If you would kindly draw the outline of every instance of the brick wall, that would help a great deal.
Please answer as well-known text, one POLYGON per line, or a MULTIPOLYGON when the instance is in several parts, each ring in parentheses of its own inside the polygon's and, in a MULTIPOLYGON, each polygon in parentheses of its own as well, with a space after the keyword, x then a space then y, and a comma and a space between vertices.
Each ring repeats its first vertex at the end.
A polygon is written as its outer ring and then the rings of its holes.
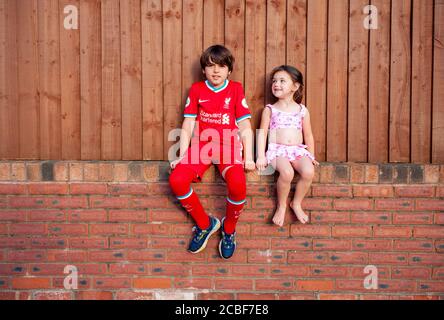
MULTIPOLYGON (((317 170, 314 184, 302 205, 310 215, 311 223, 301 226, 288 211, 285 226, 281 228, 270 224, 275 202, 274 176, 259 176, 255 173, 248 174, 248 201, 237 228, 238 250, 231 260, 223 262, 217 251, 218 235, 210 240, 206 251, 196 255, 189 254, 186 249, 191 233, 192 222, 171 194, 168 184, 168 164, 164 162, 0 162, 0 299, 325 299, 444 299, 444 165, 385 164, 381 165, 323 163, 317 170), (76 266, 79 277, 78 290, 64 289, 64 268, 68 265, 76 266), (378 289, 364 289, 364 267, 374 264, 378 271, 378 289)), ((226 190, 219 174, 212 168, 195 188, 208 212, 223 217, 226 190)))

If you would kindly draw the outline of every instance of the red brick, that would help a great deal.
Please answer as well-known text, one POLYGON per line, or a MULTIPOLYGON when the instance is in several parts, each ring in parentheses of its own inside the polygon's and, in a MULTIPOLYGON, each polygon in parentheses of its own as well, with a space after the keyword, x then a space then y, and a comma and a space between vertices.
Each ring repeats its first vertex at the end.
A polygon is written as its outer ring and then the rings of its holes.
POLYGON ((444 263, 444 257, 442 254, 438 253, 410 253, 409 256, 410 261, 410 265, 417 265, 432 266, 436 266, 441 267, 444 263))
MULTIPOLYGON (((29 267, 29 272, 34 275, 63 275, 67 264, 53 263, 41 263, 37 264, 31 264, 29 267)), ((91 275, 102 274, 107 272, 107 266, 104 264, 87 264, 82 263, 74 265, 78 269, 78 274, 83 276, 87 275, 91 275)))
POLYGON ((285 263, 286 261, 286 252, 281 250, 280 251, 276 250, 264 250, 266 251, 258 250, 248 250, 248 262, 251 263, 273 263, 271 264, 280 263, 285 263))
POLYGON ((11 276, 25 275, 27 271, 27 266, 24 264, 9 264, 11 263, 6 264, 2 263, 1 265, 0 263, 0 274, 4 276, 13 275, 11 276))
POLYGON ((316 300, 316 296, 313 294, 292 294, 281 293, 277 294, 277 299, 280 300, 316 300))
MULTIPOLYGON (((253 239, 239 238, 237 241, 238 245, 246 249, 266 249, 270 248, 269 240, 267 239, 253 239)), ((275 239, 272 239, 272 240, 276 240, 275 239)), ((280 239, 276 239, 277 240, 279 240, 280 239)))
POLYGON ((102 162, 98 164, 99 176, 98 175, 99 181, 112 181, 113 179, 113 164, 111 163, 106 163, 102 162))
POLYGON ((198 293, 197 296, 197 300, 234 300, 234 294, 232 293, 226 293, 214 292, 210 292, 208 293, 198 293))
MULTIPOLYGON (((230 259, 230 263, 237 264, 247 264, 248 252, 251 251, 243 248, 238 248, 234 254, 230 259)), ((221 263, 221 257, 218 248, 218 244, 217 239, 214 245, 208 246, 209 253, 207 259, 209 264, 210 263, 221 263)))
POLYGON ((26 221, 26 213, 25 211, 11 210, 0 210, 0 222, 2 223, 7 221, 22 222, 26 221))
POLYGON ((290 290, 294 290, 293 280, 290 278, 286 279, 256 279, 255 282, 256 290, 276 290, 281 291, 290 290))
POLYGON ((50 238, 33 238, 31 241, 31 247, 34 248, 39 248, 43 249, 48 248, 53 248, 57 249, 66 248, 67 246, 67 240, 63 238, 56 238, 52 237, 50 238))
POLYGON ((188 221, 189 217, 187 213, 185 211, 181 210, 149 210, 148 213, 148 221, 155 222, 184 222, 188 221))
POLYGON ((76 300, 112 300, 113 298, 113 293, 108 291, 78 291, 76 295, 76 300))
POLYGON ((293 237, 305 236, 310 237, 329 237, 331 234, 331 230, 330 226, 314 225, 291 225, 290 235, 293 237))
POLYGON ((39 221, 44 222, 57 221, 61 222, 66 220, 66 217, 64 212, 60 210, 31 210, 33 211, 29 211, 28 216, 29 221, 39 221))
POLYGON ((276 207, 276 203, 274 199, 268 198, 257 197, 253 197, 252 202, 252 208, 255 209, 273 209, 276 207))
POLYGON ((125 209, 129 207, 129 204, 130 198, 122 197, 111 197, 91 196, 90 199, 91 208, 121 208, 125 209))
POLYGON ((366 186, 368 185, 364 186, 353 186, 353 196, 356 197, 365 197, 374 198, 393 197, 393 186, 381 185, 366 186))
POLYGON ((26 238, 10 237, 0 237, 0 248, 5 248, 9 249, 16 248, 21 248, 25 249, 29 247, 30 247, 30 239, 26 238))
POLYGON ((175 264, 169 263, 165 264, 155 263, 151 263, 147 266, 150 268, 150 273, 154 276, 186 276, 190 274, 190 268, 188 265, 180 264, 175 264))
POLYGON ((0 300, 16 300, 16 292, 14 291, 2 291, 4 292, 0 292, 0 300))
POLYGON ((338 199, 333 201, 333 205, 334 209, 339 210, 372 210, 373 208, 373 200, 357 199, 352 199, 348 200, 344 199, 338 199))
POLYGON ((131 250, 129 251, 128 252, 128 260, 141 261, 164 261, 166 256, 164 250, 131 250))
POLYGON ((365 182, 368 183, 378 183, 379 172, 379 168, 378 165, 366 164, 365 167, 365 182))
POLYGON ((395 279, 413 279, 411 280, 420 279, 430 279, 432 273, 432 269, 430 268, 422 268, 402 267, 393 267, 392 270, 392 278, 395 279))
POLYGON ((148 193, 148 189, 146 184, 142 184, 138 183, 140 184, 108 184, 108 189, 110 194, 113 195, 147 195, 148 193))
POLYGON ((374 237, 396 238, 407 238, 411 237, 412 233, 412 229, 411 227, 391 226, 374 226, 373 229, 374 237))
POLYGON ((108 193, 107 186, 106 184, 100 183, 74 183, 70 184, 70 194, 77 195, 86 195, 91 194, 95 195, 99 194, 100 195, 104 195, 108 193))
POLYGON ((302 208, 305 210, 331 210, 332 208, 332 199, 320 198, 305 198, 302 203, 302 208))
MULTIPOLYGON (((290 239, 271 239, 271 248, 274 250, 312 250, 312 241, 304 238, 292 238, 290 239)), ((251 241, 255 241, 257 240, 253 240, 251 241)))
MULTIPOLYGON (((350 272, 348 278, 361 279, 363 279, 371 273, 367 270, 365 270, 366 266, 359 266, 357 267, 352 267, 350 268, 350 272)), ((377 268, 377 275, 379 279, 389 279, 391 278, 390 271, 390 267, 387 267, 378 265, 377 268)))
POLYGON ((7 235, 9 234, 8 229, 8 224, 3 223, 1 224, 0 225, 0 235, 7 235))
POLYGON ((315 197, 352 197, 352 190, 351 186, 345 186, 347 185, 342 186, 332 185, 318 185, 312 187, 312 195, 315 197))
POLYGON ((238 293, 237 298, 239 300, 275 300, 275 294, 269 293, 238 293))
POLYGON ((410 211, 414 210, 414 200, 408 199, 384 199, 386 200, 377 199, 375 205, 375 209, 378 210, 389 210, 406 211, 410 211))
POLYGON ((110 210, 109 213, 109 221, 114 222, 146 222, 147 220, 147 211, 145 210, 110 210))
POLYGON ((388 240, 386 239, 382 240, 364 239, 355 239, 357 240, 353 240, 353 246, 352 250, 363 251, 390 251, 392 248, 392 240, 388 240))
POLYGON ((147 240, 142 238, 127 238, 115 237, 111 237, 109 241, 111 250, 112 249, 123 249, 128 248, 135 249, 139 248, 140 249, 145 249, 147 246, 147 240))
MULTIPOLYGON (((173 232, 169 232, 172 226, 171 225, 163 224, 132 224, 131 229, 131 233, 135 235, 147 235, 145 236, 154 235, 167 235, 174 234, 173 232)), ((191 235, 191 226, 188 226, 188 234, 191 235)))
POLYGON ((318 266, 314 266, 310 267, 310 277, 329 278, 344 278, 347 276, 349 267, 339 266, 324 266, 316 265, 318 266))
POLYGON ((10 163, 0 163, 0 182, 1 180, 5 181, 10 180, 10 163))
POLYGON ((444 224, 444 213, 435 213, 434 216, 434 223, 437 224, 444 224))
POLYGON ((173 204, 169 198, 165 196, 166 197, 153 197, 135 198, 131 198, 130 203, 130 208, 139 208, 143 209, 150 208, 154 208, 158 209, 165 208, 169 208, 173 207, 173 204))
POLYGON ((351 223, 358 224, 390 224, 391 222, 391 213, 374 211, 367 211, 369 212, 351 213, 351 223))
POLYGON ((329 250, 350 250, 351 248, 351 241, 349 240, 328 239, 327 239, 314 239, 313 242, 313 250, 324 250, 322 251, 329 250))
POLYGON ((86 224, 50 224, 48 230, 49 228, 49 233, 53 235, 88 235, 88 225, 86 224))
POLYGON ((131 278, 127 277, 102 277, 98 278, 94 278, 93 283, 93 287, 97 289, 119 289, 130 288, 131 286, 131 278))
POLYGON ((108 239, 106 238, 81 238, 75 237, 77 238, 69 239, 69 247, 72 248, 76 248, 81 249, 79 248, 88 249, 95 249, 104 248, 102 249, 108 248, 108 239))
POLYGON ((46 252, 43 250, 13 250, 15 251, 10 251, 8 252, 7 261, 10 262, 30 262, 45 261, 46 259, 46 252))
MULTIPOLYGON (((42 179, 41 174, 41 170, 40 163, 28 163, 26 164, 27 180, 30 181, 39 181, 42 179)), ((0 179, 1 181, 1 177, 0 179)))
POLYGON ((9 230, 10 234, 12 235, 16 234, 21 235, 45 235, 48 233, 47 226, 46 224, 38 223, 18 223, 14 224, 11 224, 9 230))
POLYGON ((87 197, 57 197, 59 198, 53 197, 55 198, 48 198, 49 206, 49 208, 87 208, 88 206, 88 201, 87 197))
POLYGON ((323 252, 294 252, 290 251, 289 253, 288 251, 288 263, 291 264, 326 264, 329 262, 327 253, 323 252))
POLYGON ((26 168, 25 163, 15 162, 13 163, 11 163, 11 179, 17 181, 25 181, 26 179, 26 168))
MULTIPOLYGON (((402 280, 404 281, 395 280, 391 280, 379 279, 378 284, 378 290, 370 290, 376 292, 414 292, 416 289, 416 281, 410 281, 402 280)), ((342 280, 338 279, 336 282, 336 286, 337 290, 358 291, 365 291, 364 284, 364 280, 342 280)))
POLYGON ((396 224, 407 224, 405 225, 414 224, 432 224, 433 222, 433 214, 431 213, 394 213, 393 216, 393 223, 396 224))
POLYGON ((253 229, 252 230, 252 236, 257 236, 278 237, 288 237, 290 228, 291 227, 287 226, 279 227, 275 225, 255 225, 253 229))
POLYGON ((69 172, 68 165, 67 163, 58 161, 54 165, 54 180, 57 181, 68 181, 69 172))
POLYGON ((270 194, 270 188, 268 185, 260 184, 248 183, 247 186, 247 194, 251 196, 257 196, 268 197, 270 194))
POLYGON ((126 253, 124 251, 110 250, 98 250, 96 251, 90 251, 89 254, 89 259, 87 259, 91 262, 120 262, 127 259, 126 253))
POLYGON ((93 235, 112 235, 116 234, 123 235, 128 234, 128 226, 129 225, 125 224, 115 223, 117 224, 91 224, 90 229, 90 234, 93 235))
POLYGON ((444 280, 444 267, 436 267, 438 268, 433 268, 433 273, 432 278, 436 280, 444 280))
POLYGON ((174 286, 175 288, 186 289, 212 289, 212 279, 210 278, 198 278, 192 277, 194 278, 175 278, 174 281, 174 286))
POLYGON ((395 187, 395 195, 398 197, 422 198, 427 197, 434 197, 435 194, 433 186, 425 186, 415 185, 413 186, 403 186, 395 187))
POLYGON ((9 197, 9 207, 14 208, 47 208, 49 205, 48 198, 36 197, 18 196, 14 196, 16 197, 9 197))
POLYGON ((49 278, 26 277, 17 277, 12 279, 12 289, 46 289, 51 288, 51 279, 49 278))
POLYGON ((441 241, 435 241, 435 245, 436 251, 441 253, 444 252, 444 240, 439 240, 441 241))
POLYGON ((368 261, 368 254, 363 252, 329 252, 328 257, 327 261, 331 264, 366 264, 368 261))
POLYGON ((41 182, 43 183, 37 183, 29 184, 28 187, 29 194, 40 195, 56 195, 58 194, 63 195, 68 194, 68 184, 64 183, 47 183, 41 182))
POLYGON ((332 183, 334 180, 334 166, 332 165, 326 165, 324 164, 320 166, 320 182, 323 183, 332 183))
POLYGON ((363 165, 357 164, 350 164, 350 183, 364 183, 365 179, 364 172, 365 167, 363 165))
POLYGON ((103 222, 107 221, 107 214, 106 210, 102 209, 97 209, 99 210, 73 210, 68 212, 68 220, 71 222, 103 222))
POLYGON ((369 260, 370 264, 381 265, 388 264, 401 265, 405 264, 406 266, 408 263, 408 254, 398 253, 383 253, 379 252, 377 253, 370 253, 369 260))
POLYGON ((27 185, 22 184, 2 183, 0 183, 0 194, 8 195, 19 194, 17 195, 25 194, 27 193, 26 186, 27 185))
POLYGON ((309 275, 310 273, 310 268, 307 266, 297 266, 277 265, 273 265, 271 266, 270 267, 270 275, 273 277, 304 277, 309 275))
MULTIPOLYGON (((85 278, 80 275, 78 281, 78 290, 83 290, 90 289, 91 287, 91 279, 89 278, 85 278)), ((53 288, 58 289, 66 290, 65 287, 64 280, 65 282, 65 276, 63 277, 54 277, 53 280, 53 288)))
POLYGON ((348 294, 320 294, 319 296, 319 300, 359 300, 359 296, 358 295, 348 294))
POLYGON ((372 235, 372 228, 369 226, 333 226, 332 229, 332 236, 335 237, 368 237, 372 235))
POLYGON ((227 266, 219 265, 199 264, 197 265, 193 265, 192 268, 192 273, 193 275, 202 276, 216 276, 214 275, 221 276, 225 276, 230 274, 230 268, 227 266))
POLYGON ((341 211, 315 211, 311 212, 311 221, 314 223, 350 223, 350 214, 349 212, 341 211))
POLYGON ((235 265, 232 267, 232 271, 231 271, 234 276, 245 277, 264 277, 268 275, 269 273, 269 266, 261 264, 257 265, 249 264, 247 265, 235 265))
POLYGON ((164 288, 164 289, 173 287, 172 286, 172 279, 170 278, 137 278, 133 279, 133 288, 142 289, 160 289, 164 288))
POLYGON ((438 200, 426 199, 428 200, 417 199, 416 202, 416 210, 433 211, 444 211, 444 200, 438 200))
POLYGON ((305 291, 329 291, 333 290, 335 285, 333 280, 297 280, 295 286, 296 290, 305 291))
POLYGON ((121 290, 123 291, 117 291, 115 294, 115 299, 118 300, 153 300, 153 292, 135 291, 125 291, 121 290))
POLYGON ((242 213, 241 221, 245 223, 250 222, 256 222, 265 223, 268 221, 269 215, 262 210, 244 210, 242 213))
POLYGON ((227 279, 221 278, 216 278, 215 281, 215 289, 228 290, 252 290, 253 288, 253 280, 241 279, 231 278, 227 279))
POLYGON ((47 261, 66 262, 72 263, 77 262, 85 262, 87 259, 87 252, 85 251, 81 251, 69 250, 71 251, 63 250, 48 250, 47 253, 47 257, 48 255, 47 261))
POLYGON ((433 238, 444 238, 444 226, 438 226, 434 227, 430 226, 431 227, 414 227, 413 230, 414 237, 433 238))
POLYGON ((151 237, 149 241, 148 242, 148 246, 154 248, 166 248, 164 249, 173 248, 177 249, 181 248, 185 250, 188 246, 189 240, 188 238, 175 238, 177 237, 172 238, 166 237, 168 238, 162 237, 151 237))
POLYGON ((444 282, 440 281, 419 281, 418 284, 418 291, 423 292, 440 292, 440 293, 444 292, 444 282))
POLYGON ((432 251, 434 250, 433 241, 425 240, 394 240, 394 247, 393 247, 395 251, 426 251, 432 251))

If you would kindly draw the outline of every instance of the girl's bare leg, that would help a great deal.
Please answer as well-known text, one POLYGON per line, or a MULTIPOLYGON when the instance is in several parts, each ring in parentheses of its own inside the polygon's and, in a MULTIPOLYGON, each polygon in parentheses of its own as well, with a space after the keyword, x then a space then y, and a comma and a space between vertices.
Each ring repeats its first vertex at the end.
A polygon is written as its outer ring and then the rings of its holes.
POLYGON ((310 158, 305 156, 300 159, 291 162, 293 168, 300 174, 300 178, 296 185, 295 195, 293 200, 290 204, 290 206, 295 213, 299 221, 304 224, 308 222, 308 217, 302 209, 301 204, 311 185, 314 175, 314 166, 310 158))
POLYGON ((278 157, 271 162, 273 166, 279 173, 279 177, 277 183, 277 197, 278 199, 277 208, 273 218, 273 223, 279 226, 283 226, 285 217, 285 213, 287 208, 287 201, 291 186, 292 181, 294 176, 294 170, 289 160, 282 157, 278 157))

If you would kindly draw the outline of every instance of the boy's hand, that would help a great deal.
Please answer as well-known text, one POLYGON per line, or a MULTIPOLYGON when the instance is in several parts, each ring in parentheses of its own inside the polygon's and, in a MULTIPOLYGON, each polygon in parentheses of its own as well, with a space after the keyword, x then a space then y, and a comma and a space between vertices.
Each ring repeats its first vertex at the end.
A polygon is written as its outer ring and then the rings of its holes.
POLYGON ((265 156, 261 156, 257 158, 256 165, 257 169, 261 171, 265 170, 265 168, 266 168, 268 164, 265 156))
POLYGON ((255 162, 252 160, 245 160, 244 162, 244 166, 245 170, 250 171, 256 170, 255 169, 255 162))

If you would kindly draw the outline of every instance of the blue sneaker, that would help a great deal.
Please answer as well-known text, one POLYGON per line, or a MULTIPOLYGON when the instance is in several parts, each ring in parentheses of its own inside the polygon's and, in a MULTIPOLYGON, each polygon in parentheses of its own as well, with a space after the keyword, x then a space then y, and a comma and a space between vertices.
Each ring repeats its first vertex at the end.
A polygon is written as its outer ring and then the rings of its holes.
POLYGON ((231 258, 236 248, 236 243, 235 239, 236 231, 232 234, 228 234, 224 232, 223 225, 225 218, 223 218, 222 221, 222 229, 221 227, 222 233, 222 238, 219 243, 219 252, 222 258, 227 259, 231 258))
POLYGON ((212 234, 219 230, 220 226, 221 225, 219 220, 215 217, 210 216, 210 226, 206 229, 203 230, 196 226, 193 227, 193 230, 195 233, 189 245, 188 251, 195 254, 203 250, 206 246, 209 239, 212 234))

